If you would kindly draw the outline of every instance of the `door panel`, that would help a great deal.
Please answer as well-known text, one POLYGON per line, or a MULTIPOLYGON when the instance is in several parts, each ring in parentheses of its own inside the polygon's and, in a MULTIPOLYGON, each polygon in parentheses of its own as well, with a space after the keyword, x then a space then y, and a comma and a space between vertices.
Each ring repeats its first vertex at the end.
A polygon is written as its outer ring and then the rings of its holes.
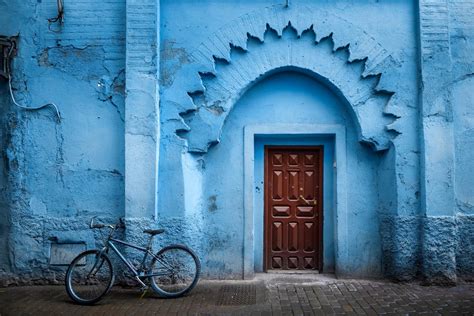
POLYGON ((274 252, 278 252, 283 250, 283 226, 281 222, 273 222, 272 241, 272 249, 274 252))
POLYGON ((265 147, 265 270, 275 269, 280 270, 310 270, 321 269, 322 263, 322 167, 323 147, 295 147, 265 147))
POLYGON ((299 172, 295 171, 290 171, 289 174, 288 194, 288 199, 291 200, 297 200, 299 195, 298 189, 299 187, 299 172))
POLYGON ((293 251, 297 251, 298 249, 298 223, 296 222, 290 222, 288 226, 288 249, 290 252, 293 251))
POLYGON ((273 171, 273 186, 272 195, 274 200, 281 200, 283 196, 283 175, 282 171, 273 171))
POLYGON ((296 213, 297 217, 314 217, 314 207, 312 206, 297 206, 297 211, 296 213))

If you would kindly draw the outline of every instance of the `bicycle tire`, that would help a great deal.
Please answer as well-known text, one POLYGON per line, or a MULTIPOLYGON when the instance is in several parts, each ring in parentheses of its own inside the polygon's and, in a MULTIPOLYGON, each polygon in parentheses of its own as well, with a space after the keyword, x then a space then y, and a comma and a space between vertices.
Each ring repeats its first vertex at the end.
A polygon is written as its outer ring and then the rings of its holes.
POLYGON ((92 305, 99 301, 105 295, 109 292, 113 285, 115 277, 112 264, 107 255, 98 250, 89 250, 81 253, 72 261, 67 270, 65 281, 66 290, 69 297, 75 302, 82 305, 92 305), (94 282, 99 282, 99 278, 101 278, 100 282, 103 283, 97 294, 89 295, 83 294, 86 292, 91 290, 94 282), (88 274, 95 271, 92 277, 88 274), (101 262, 97 262, 99 254, 101 262))
POLYGON ((157 252, 151 262, 149 271, 151 274, 156 273, 163 273, 164 275, 149 277, 151 286, 155 293, 166 298, 174 298, 182 296, 191 291, 196 285, 199 278, 201 267, 199 259, 193 251, 186 246, 182 245, 170 245, 157 252), (181 274, 177 275, 177 270, 183 270, 183 263, 187 264, 192 271, 186 278, 186 283, 182 283, 178 284, 177 281, 183 282, 185 275, 181 274), (177 258, 180 262, 176 262, 177 258), (175 260, 175 263, 170 261, 175 260), (176 266, 178 264, 181 266, 176 266))

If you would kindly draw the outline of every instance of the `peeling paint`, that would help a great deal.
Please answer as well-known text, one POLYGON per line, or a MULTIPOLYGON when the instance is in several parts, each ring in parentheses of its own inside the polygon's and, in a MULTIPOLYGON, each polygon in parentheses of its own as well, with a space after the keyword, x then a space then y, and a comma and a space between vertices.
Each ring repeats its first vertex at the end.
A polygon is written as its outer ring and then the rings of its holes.
POLYGON ((175 74, 183 65, 191 62, 190 57, 185 48, 177 47, 176 42, 168 40, 163 40, 162 46, 160 60, 164 62, 161 65, 162 72, 160 78, 160 84, 164 87, 168 87, 173 83, 173 79, 175 74))
POLYGON ((68 22, 59 34, 48 32, 45 18, 50 15, 44 2, 7 3, 0 1, 7 9, 0 11, 0 20, 8 22, 0 25, 0 34, 19 34, 19 52, 13 63, 13 90, 19 102, 26 105, 53 101, 59 106, 63 120, 58 125, 47 109, 33 112, 15 108, 7 96, 4 83, 0 82, 0 121, 5 123, 1 127, 2 161, 7 176, 0 176, 0 238, 8 243, 0 243, 0 285, 59 283, 64 276, 64 268, 49 266, 49 254, 52 241, 67 235, 69 239, 86 242, 89 248, 95 247, 95 238, 86 224, 94 214, 113 221, 124 213, 124 176, 123 153, 125 78, 124 34, 117 36, 109 16, 121 17, 124 12, 121 1, 110 1, 105 4, 95 4, 95 14, 100 15, 104 22, 95 26, 95 32, 91 32, 91 24, 81 25, 84 20, 83 11, 89 5, 72 3, 67 8, 78 16, 68 15, 68 22), (103 78, 109 78, 107 90, 100 94, 96 89, 97 82, 103 78))
POLYGON ((72 45, 67 46, 47 47, 37 56, 38 65, 42 67, 50 67, 64 72, 77 77, 83 80, 91 80, 98 77, 107 70, 103 66, 98 65, 102 58, 105 52, 103 48, 99 46, 94 46, 76 47, 72 45))

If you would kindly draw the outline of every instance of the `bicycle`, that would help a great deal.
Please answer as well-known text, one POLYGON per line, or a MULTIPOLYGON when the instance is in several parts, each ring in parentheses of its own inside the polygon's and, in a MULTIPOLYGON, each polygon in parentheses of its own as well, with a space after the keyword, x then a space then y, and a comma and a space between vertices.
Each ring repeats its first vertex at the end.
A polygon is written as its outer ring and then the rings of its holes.
POLYGON ((152 241, 154 236, 163 233, 165 229, 147 229, 142 232, 151 235, 147 247, 141 247, 112 237, 119 228, 126 228, 121 218, 116 225, 95 223, 93 218, 90 224, 91 229, 109 228, 110 231, 102 249, 86 250, 73 259, 66 272, 65 284, 67 293, 74 302, 83 305, 91 305, 102 299, 110 290, 114 284, 115 276, 113 266, 108 254, 110 248, 131 272, 134 278, 141 286, 141 290, 145 293, 150 287, 141 279, 148 279, 152 289, 157 294, 166 298, 175 298, 186 294, 192 290, 197 283, 200 272, 200 262, 194 251, 183 245, 170 245, 163 248, 155 254, 152 251, 152 241), (137 267, 119 251, 114 242, 144 252, 143 258, 137 267), (151 261, 147 266, 147 259, 150 255, 151 261))

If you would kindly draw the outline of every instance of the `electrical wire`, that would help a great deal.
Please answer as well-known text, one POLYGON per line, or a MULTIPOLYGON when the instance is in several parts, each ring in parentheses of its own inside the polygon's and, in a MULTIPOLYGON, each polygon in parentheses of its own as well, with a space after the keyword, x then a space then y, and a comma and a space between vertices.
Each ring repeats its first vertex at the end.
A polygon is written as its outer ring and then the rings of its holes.
POLYGON ((8 79, 9 89, 11 98, 13 102, 17 107, 27 110, 39 110, 46 107, 50 106, 54 107, 55 111, 59 121, 61 121, 61 116, 58 107, 55 103, 47 103, 43 105, 35 107, 27 106, 22 105, 17 102, 14 96, 11 81, 11 77, 9 74, 8 79))
POLYGON ((59 30, 53 30, 51 27, 52 24, 58 22, 60 27, 63 24, 64 20, 64 9, 63 0, 57 0, 57 7, 58 13, 56 17, 47 19, 48 23, 48 29, 52 32, 56 33, 60 33, 61 32, 60 28, 59 30))
POLYGON ((57 16, 53 18, 47 19, 49 23, 54 23, 59 21, 60 24, 62 24, 64 19, 64 9, 63 0, 57 0, 57 9, 58 13, 57 16))
POLYGON ((17 102, 14 96, 13 90, 12 87, 12 79, 10 66, 9 64, 11 59, 10 59, 14 49, 14 45, 12 45, 8 53, 7 58, 7 69, 6 67, 7 72, 9 89, 10 95, 13 102, 17 107, 27 110, 39 110, 46 107, 51 106, 54 108, 59 122, 61 122, 61 117, 58 106, 54 103, 48 103, 40 106, 34 107, 22 105, 17 102))

